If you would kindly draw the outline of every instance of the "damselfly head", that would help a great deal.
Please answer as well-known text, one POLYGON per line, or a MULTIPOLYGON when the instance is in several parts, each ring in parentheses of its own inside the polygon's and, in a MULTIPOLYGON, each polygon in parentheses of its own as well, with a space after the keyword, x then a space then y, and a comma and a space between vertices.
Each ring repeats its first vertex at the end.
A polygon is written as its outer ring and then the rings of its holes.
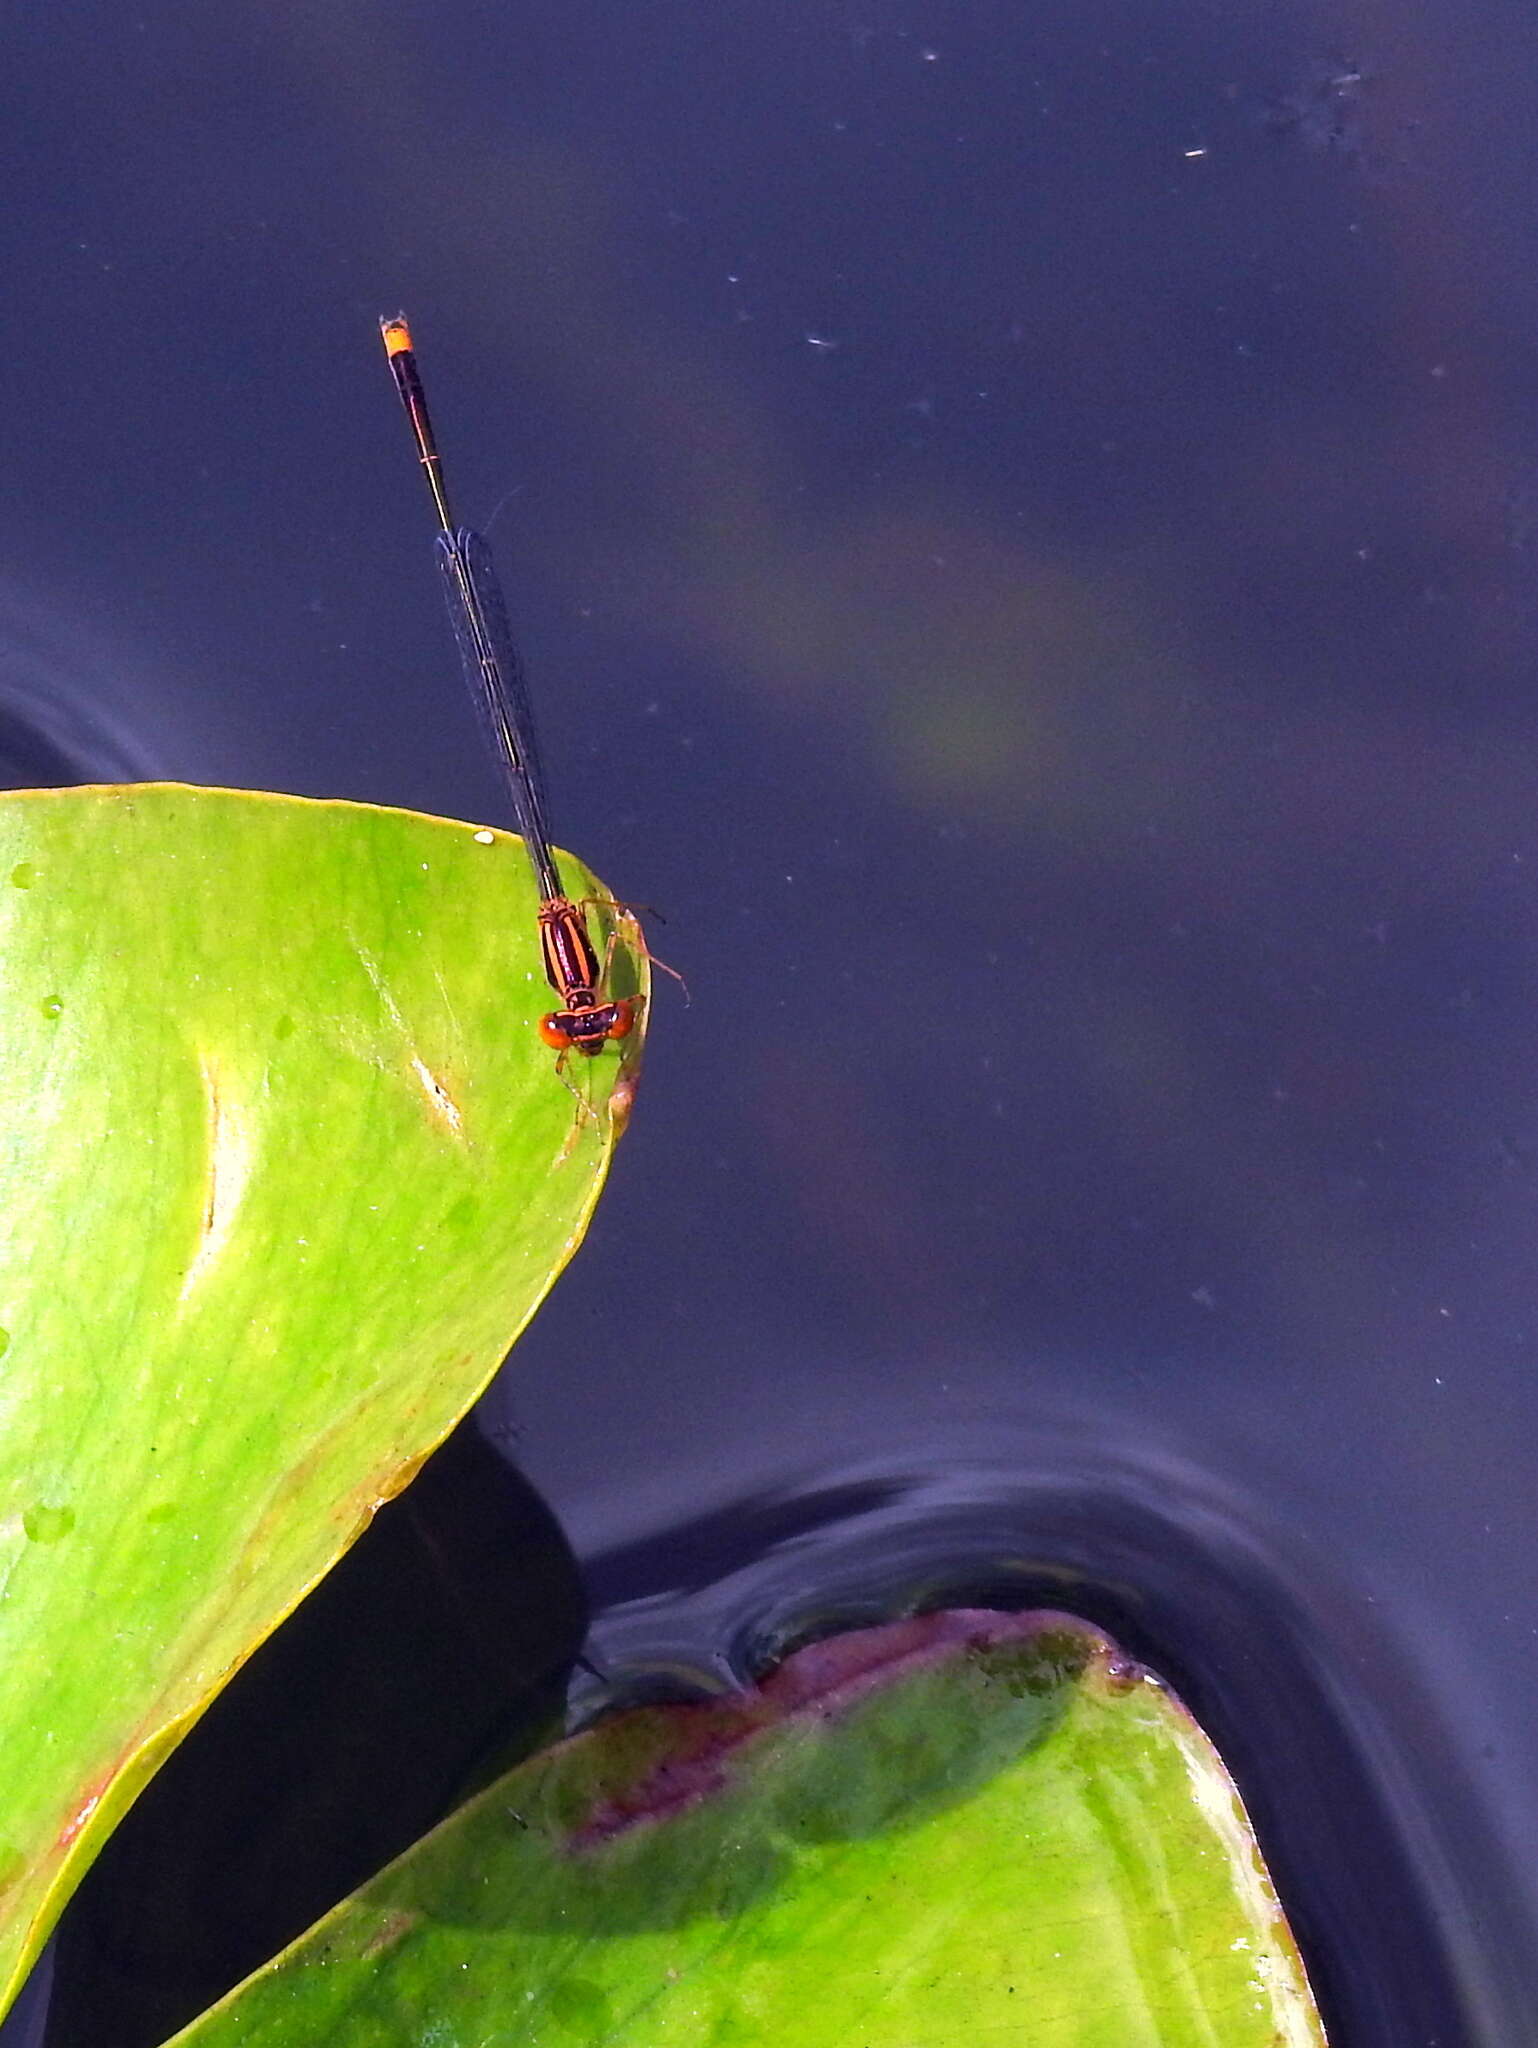
POLYGON ((623 999, 549 1013, 540 1020, 540 1035, 546 1044, 563 1052, 575 1049, 589 1057, 595 1056, 606 1043, 626 1038, 634 1028, 636 1007, 635 998, 623 999))

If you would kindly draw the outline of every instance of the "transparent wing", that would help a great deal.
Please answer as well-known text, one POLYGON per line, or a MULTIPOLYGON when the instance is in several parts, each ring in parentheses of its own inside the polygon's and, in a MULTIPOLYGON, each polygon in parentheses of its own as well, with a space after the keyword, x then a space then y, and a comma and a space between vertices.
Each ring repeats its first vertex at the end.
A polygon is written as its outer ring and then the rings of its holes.
POLYGON ((481 536, 467 528, 438 536, 438 562, 467 684, 508 789, 517 827, 526 842, 543 900, 564 894, 547 834, 544 786, 524 674, 513 640, 501 589, 488 548, 481 536))

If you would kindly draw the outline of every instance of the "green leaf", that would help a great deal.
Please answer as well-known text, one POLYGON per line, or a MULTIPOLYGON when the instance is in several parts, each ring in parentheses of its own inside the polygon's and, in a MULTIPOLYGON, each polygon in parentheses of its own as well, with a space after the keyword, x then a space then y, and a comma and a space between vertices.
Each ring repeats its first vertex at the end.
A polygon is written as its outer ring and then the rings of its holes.
POLYGON ((176 2048, 385 2048, 404 2041, 453 2048, 518 2041, 550 2048, 913 2048, 1015 2042, 1043 2048, 1320 2048, 1323 2038, 1298 1958, 1233 1787, 1211 1747, 1174 1699, 1085 1625, 1059 1615, 1011 1616, 975 1611, 930 1616, 821 1643, 794 1656, 758 1691, 703 1704, 629 1712, 518 1767, 176 2039, 176 2048))
MULTIPOLYGON (((226 791, 150 785, 0 796, 0 1696, 0 2010, 112 1823, 214 1693, 408 1478, 474 1400, 580 1240, 604 1179, 624 1097, 608 1112, 616 1057, 567 1062, 594 1107, 581 1115, 536 1027, 552 1000, 541 971, 532 880, 516 839, 410 813, 226 791)), ((645 973, 622 946, 614 968, 623 994, 645 973)))

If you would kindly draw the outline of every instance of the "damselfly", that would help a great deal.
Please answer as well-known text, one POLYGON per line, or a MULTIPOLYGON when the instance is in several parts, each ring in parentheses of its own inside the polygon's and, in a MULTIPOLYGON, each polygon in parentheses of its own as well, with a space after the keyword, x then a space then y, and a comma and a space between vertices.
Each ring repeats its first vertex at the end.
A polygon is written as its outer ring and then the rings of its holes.
POLYGON ((541 1038, 559 1052, 558 1071, 574 1049, 591 1058, 608 1042, 626 1038, 634 1028, 639 997, 609 998, 604 991, 605 975, 589 935, 584 902, 570 898, 564 887, 547 827, 544 788, 522 666, 513 641, 501 589, 486 543, 477 532, 455 525, 407 322, 401 315, 380 321, 385 350, 412 430, 441 530, 436 541, 437 559, 466 679, 503 775, 518 828, 532 864, 539 898, 538 925, 545 973, 561 1005, 540 1020, 541 1038))

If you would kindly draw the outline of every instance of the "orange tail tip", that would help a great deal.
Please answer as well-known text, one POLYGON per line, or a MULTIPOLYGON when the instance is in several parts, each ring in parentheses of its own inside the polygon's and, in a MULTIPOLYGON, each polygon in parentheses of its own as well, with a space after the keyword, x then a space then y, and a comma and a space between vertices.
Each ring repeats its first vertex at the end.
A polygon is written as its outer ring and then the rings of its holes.
POLYGON ((391 317, 382 317, 380 321, 381 334, 387 355, 392 357, 412 350, 412 340, 404 313, 391 317))

